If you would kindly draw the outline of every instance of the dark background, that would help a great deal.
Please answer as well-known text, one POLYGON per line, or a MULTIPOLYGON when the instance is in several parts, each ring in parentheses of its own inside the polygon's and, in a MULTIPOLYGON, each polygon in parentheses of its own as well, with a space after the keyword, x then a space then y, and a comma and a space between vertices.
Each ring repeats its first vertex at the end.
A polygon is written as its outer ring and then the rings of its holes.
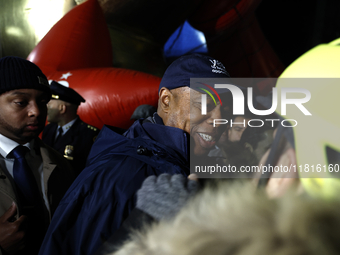
POLYGON ((256 15, 263 31, 266 37, 285 66, 287 66, 293 61, 307 51, 317 45, 323 43, 328 43, 340 37, 340 0, 263 0, 260 4, 256 11, 256 15))
MULTIPOLYGON (((287 66, 293 61, 307 51, 317 45, 323 43, 328 43, 340 37, 340 0, 262 0, 255 12, 261 27, 267 39, 285 66, 287 66)), ((27 26, 26 21, 22 19, 26 14, 22 7, 28 0, 0 0, 0 57, 11 55, 20 56, 26 58, 30 51, 34 48, 35 42, 34 36, 27 26), (5 27, 12 24, 22 27, 26 34, 20 38, 9 37, 4 34, 5 27)))

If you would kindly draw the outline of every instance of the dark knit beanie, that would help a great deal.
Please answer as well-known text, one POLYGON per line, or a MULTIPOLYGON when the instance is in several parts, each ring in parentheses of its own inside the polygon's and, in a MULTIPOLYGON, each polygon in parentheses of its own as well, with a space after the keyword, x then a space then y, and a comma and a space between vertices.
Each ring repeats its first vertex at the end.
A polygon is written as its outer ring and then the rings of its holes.
POLYGON ((25 59, 17 57, 9 56, 0 59, 0 94, 11 90, 20 89, 34 89, 43 91, 51 95, 48 81, 46 77, 42 72, 38 66, 31 62, 25 59))

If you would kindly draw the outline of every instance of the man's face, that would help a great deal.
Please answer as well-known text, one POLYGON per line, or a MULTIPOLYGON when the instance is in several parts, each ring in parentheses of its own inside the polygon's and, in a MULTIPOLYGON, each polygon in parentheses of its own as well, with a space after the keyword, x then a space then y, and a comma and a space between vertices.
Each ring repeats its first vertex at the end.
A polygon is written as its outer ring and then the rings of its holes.
POLYGON ((201 109, 201 96, 202 94, 194 90, 191 90, 190 103, 190 134, 192 138, 191 146, 195 155, 207 155, 209 151, 213 148, 218 140, 225 129, 225 125, 216 124, 214 128, 214 119, 225 119, 230 107, 225 105, 221 106, 221 105, 218 101, 217 106, 210 97, 207 97, 207 114, 202 116, 201 109))
POLYGON ((242 135, 248 124, 249 119, 239 116, 233 120, 233 124, 230 127, 228 131, 228 137, 229 141, 233 142, 240 141, 242 135), (238 123, 239 124, 234 124, 234 123, 238 123), (245 123, 245 125, 241 124, 244 123, 245 123))
POLYGON ((201 115, 201 96, 202 94, 188 87, 181 87, 170 91, 173 95, 173 99, 169 104, 169 110, 166 118, 165 125, 179 128, 190 134, 191 138, 191 151, 196 155, 207 155, 210 150, 214 146, 225 129, 225 125, 221 125, 217 124, 214 128, 213 123, 214 119, 226 118, 226 113, 230 107, 223 105, 223 107, 218 103, 215 107, 215 104, 211 98, 207 98, 207 115, 201 115))
POLYGON ((33 89, 18 89, 6 92, 0 95, 0 133, 5 136, 21 144, 27 143, 40 134, 45 125, 47 110, 46 104, 50 100, 47 94, 41 91, 33 89))
POLYGON ((60 100, 52 99, 48 102, 47 107, 47 121, 49 122, 56 123, 60 121, 60 111, 59 106, 61 101, 60 100))

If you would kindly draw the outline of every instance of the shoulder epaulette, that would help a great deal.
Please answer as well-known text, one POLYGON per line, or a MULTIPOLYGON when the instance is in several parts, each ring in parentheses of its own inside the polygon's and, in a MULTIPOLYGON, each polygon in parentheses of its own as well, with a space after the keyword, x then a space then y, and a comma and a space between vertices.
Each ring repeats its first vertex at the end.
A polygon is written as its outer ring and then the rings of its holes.
POLYGON ((92 130, 97 131, 97 128, 90 125, 87 125, 87 129, 88 128, 92 130))

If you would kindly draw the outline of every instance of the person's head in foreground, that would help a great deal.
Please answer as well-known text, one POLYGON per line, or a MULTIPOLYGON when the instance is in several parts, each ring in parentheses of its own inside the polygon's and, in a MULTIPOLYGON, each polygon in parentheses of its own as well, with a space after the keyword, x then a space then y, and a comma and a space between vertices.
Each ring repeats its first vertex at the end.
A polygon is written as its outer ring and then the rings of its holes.
POLYGON ((27 60, 17 57, 5 57, 0 59, 0 133, 10 139, 20 144, 24 144, 30 141, 34 138, 38 136, 43 129, 45 125, 47 110, 46 105, 50 99, 51 94, 48 82, 45 75, 42 72, 35 64, 27 60))
POLYGON ((323 199, 316 199, 306 196, 297 196, 289 193, 278 199, 269 199, 263 189, 254 192, 252 185, 236 183, 230 186, 221 184, 216 188, 207 188, 184 207, 174 219, 155 224, 143 232, 132 234, 132 240, 125 243, 114 255, 154 255, 158 254, 167 255, 204 255, 208 254, 221 255, 265 255, 340 254, 340 245, 338 241, 340 237, 340 199, 329 200, 323 199))
POLYGON ((195 155, 206 155, 209 151, 216 143, 224 130, 222 125, 213 126, 213 119, 222 119, 222 116, 227 109, 221 106, 220 101, 215 105, 211 98, 208 97, 207 106, 207 115, 201 115, 201 97, 202 93, 190 88, 190 78, 226 78, 230 77, 223 64, 209 56, 198 54, 192 54, 183 56, 174 61, 167 69, 163 77, 159 87, 159 97, 157 113, 162 119, 165 125, 179 128, 190 134, 194 142, 193 151, 195 155))

